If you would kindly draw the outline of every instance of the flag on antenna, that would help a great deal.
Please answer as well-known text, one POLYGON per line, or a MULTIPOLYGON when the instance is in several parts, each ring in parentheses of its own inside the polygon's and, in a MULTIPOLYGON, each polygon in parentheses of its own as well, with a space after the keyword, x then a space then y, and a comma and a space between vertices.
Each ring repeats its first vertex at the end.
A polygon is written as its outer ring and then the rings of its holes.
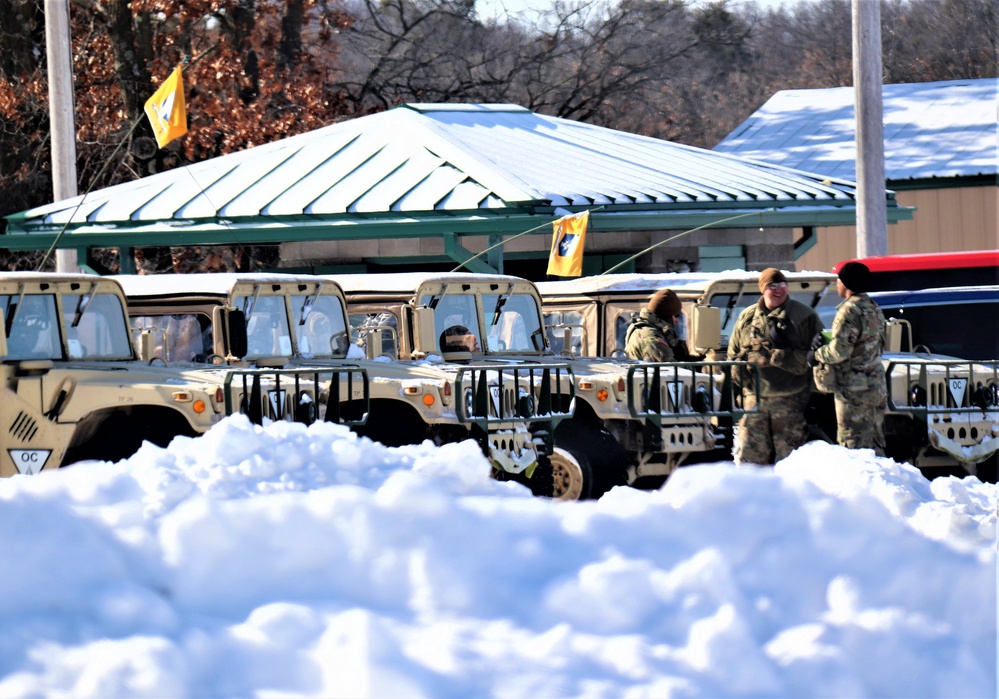
POLYGON ((148 117, 159 148, 162 148, 175 139, 187 133, 187 120, 181 66, 177 66, 170 75, 149 99, 145 102, 145 111, 148 117))
POLYGON ((564 216, 553 223, 553 237, 547 273, 552 276, 573 277, 581 277, 583 252, 588 224, 589 210, 576 214, 564 216))

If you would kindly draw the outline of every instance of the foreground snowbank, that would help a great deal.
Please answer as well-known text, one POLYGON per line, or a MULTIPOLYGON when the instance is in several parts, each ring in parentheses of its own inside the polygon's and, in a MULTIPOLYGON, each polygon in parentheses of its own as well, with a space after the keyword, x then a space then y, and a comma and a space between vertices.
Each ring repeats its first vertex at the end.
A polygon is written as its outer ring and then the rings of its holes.
POLYGON ((120 464, 93 463, 0 482, 0 571, 8 592, 0 598, 0 696, 51 695, 118 697, 379 696, 409 697, 528 696, 996 696, 996 487, 973 478, 925 480, 916 470, 865 452, 812 443, 771 469, 741 469, 729 463, 684 467, 659 492, 616 488, 597 502, 557 503, 533 498, 518 484, 495 482, 474 444, 386 449, 335 426, 276 424, 260 429, 235 416, 199 439, 177 439, 166 451, 149 446, 120 464))

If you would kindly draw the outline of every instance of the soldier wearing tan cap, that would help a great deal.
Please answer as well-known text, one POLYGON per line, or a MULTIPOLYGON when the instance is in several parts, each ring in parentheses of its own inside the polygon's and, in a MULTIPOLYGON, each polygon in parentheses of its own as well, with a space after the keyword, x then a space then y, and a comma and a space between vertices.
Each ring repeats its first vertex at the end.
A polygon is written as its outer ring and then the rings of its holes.
POLYGON ((815 338, 821 334, 822 324, 818 314, 808 306, 790 298, 786 277, 779 269, 769 268, 760 273, 759 286, 762 296, 758 303, 745 309, 738 318, 728 346, 728 359, 733 360, 746 360, 753 369, 734 370, 733 377, 742 392, 742 407, 746 409, 757 408, 757 412, 745 414, 740 421, 734 452, 736 463, 773 464, 807 441, 808 435, 805 412, 812 386, 812 374, 808 356, 815 338), (756 404, 753 372, 759 375, 760 399, 756 404))

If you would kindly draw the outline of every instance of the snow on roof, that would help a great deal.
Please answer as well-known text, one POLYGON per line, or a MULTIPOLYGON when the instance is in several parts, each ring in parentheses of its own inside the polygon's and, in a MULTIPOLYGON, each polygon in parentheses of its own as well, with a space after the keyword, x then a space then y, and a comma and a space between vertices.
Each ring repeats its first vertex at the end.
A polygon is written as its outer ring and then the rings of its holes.
POLYGON ((308 284, 314 284, 321 281, 325 284, 331 282, 325 279, 311 276, 274 273, 194 273, 190 274, 130 275, 117 275, 112 278, 121 283, 127 296, 132 298, 185 294, 202 294, 227 296, 238 282, 286 284, 298 282, 308 284))
POLYGON ((523 278, 507 275, 454 272, 431 272, 425 273, 413 272, 407 273, 360 274, 348 274, 326 275, 322 278, 335 280, 345 292, 414 292, 422 283, 445 282, 463 282, 472 283, 479 282, 532 283, 523 278))
MULTIPOLYGON (((543 297, 559 295, 616 293, 617 292, 652 292, 665 287, 676 290, 682 288, 686 291, 701 291, 711 283, 721 281, 737 281, 756 282, 759 275, 758 271, 731 270, 714 272, 643 274, 612 274, 577 278, 569 280, 538 282, 537 285, 543 297)), ((789 280, 813 280, 817 278, 825 280, 834 280, 836 276, 825 272, 803 272, 784 272, 789 280)))
MULTIPOLYGON (((977 79, 885 85, 883 89, 884 133, 886 178, 890 181, 996 175, 999 170, 999 124, 999 78, 977 79)), ((854 87, 788 90, 776 94, 713 149, 717 151, 808 172, 822 173, 841 179, 856 180, 854 87)))
POLYGON ((106 278, 90 274, 78 273, 52 272, 36 271, 4 271, 0 273, 0 280, 9 280, 29 282, 39 281, 55 283, 65 281, 69 282, 90 283, 106 278))

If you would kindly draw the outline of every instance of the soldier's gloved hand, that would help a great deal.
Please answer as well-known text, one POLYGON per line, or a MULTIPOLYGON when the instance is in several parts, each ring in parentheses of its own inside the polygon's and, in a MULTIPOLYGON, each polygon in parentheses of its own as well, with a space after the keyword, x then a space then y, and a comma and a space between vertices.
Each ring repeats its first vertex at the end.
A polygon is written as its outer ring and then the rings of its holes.
POLYGON ((813 352, 818 349, 823 345, 823 338, 822 333, 817 333, 813 339, 809 348, 813 352))
POLYGON ((814 368, 818 363, 815 357, 815 349, 810 349, 806 355, 806 362, 809 366, 814 368))
POLYGON ((771 327, 769 333, 769 337, 772 347, 776 349, 786 349, 792 345, 785 332, 786 326, 779 323, 774 323, 771 327))

